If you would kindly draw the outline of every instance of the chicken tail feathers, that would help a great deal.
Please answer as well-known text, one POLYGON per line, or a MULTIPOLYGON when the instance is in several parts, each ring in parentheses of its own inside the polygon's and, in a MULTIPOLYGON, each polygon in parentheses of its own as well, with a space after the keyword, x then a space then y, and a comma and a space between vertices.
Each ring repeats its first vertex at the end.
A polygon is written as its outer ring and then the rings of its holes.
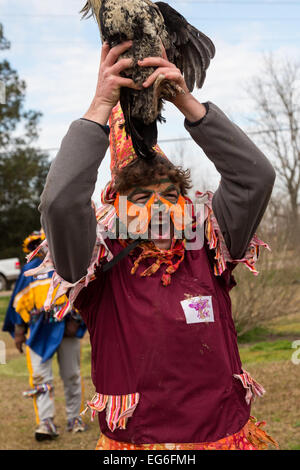
POLYGON ((156 120, 147 125, 141 120, 132 116, 130 93, 127 93, 127 88, 122 88, 120 95, 120 102, 124 117, 126 134, 131 137, 133 147, 137 156, 144 159, 152 159, 157 154, 153 148, 157 143, 157 137, 158 133, 157 128, 157 122, 156 120))
POLYGON ((170 48, 165 50, 170 61, 174 63, 182 72, 189 90, 192 91, 195 85, 199 88, 201 88, 205 80, 207 70, 210 64, 211 59, 215 56, 215 47, 212 41, 206 35, 190 24, 187 21, 184 17, 165 2, 155 2, 164 18, 165 25, 171 40, 170 48))
POLYGON ((155 121, 148 125, 145 125, 142 121, 135 118, 131 118, 129 131, 132 141, 134 149, 138 157, 149 160, 155 157, 156 153, 153 148, 157 142, 157 125, 156 121, 155 121))
POLYGON ((94 15, 94 12, 90 1, 88 0, 85 4, 83 8, 81 9, 79 13, 82 13, 82 19, 87 18, 89 18, 94 15))

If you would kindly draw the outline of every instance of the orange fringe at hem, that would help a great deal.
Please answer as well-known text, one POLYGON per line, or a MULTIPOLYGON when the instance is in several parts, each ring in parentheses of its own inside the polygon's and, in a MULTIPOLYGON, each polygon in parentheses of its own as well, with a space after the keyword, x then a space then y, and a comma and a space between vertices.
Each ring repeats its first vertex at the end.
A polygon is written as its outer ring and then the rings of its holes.
POLYGON ((212 443, 172 443, 150 444, 144 444, 138 445, 130 443, 117 441, 110 439, 103 434, 101 436, 98 442, 95 450, 266 450, 270 444, 278 449, 279 449, 278 443, 261 428, 267 424, 263 421, 257 422, 256 418, 251 416, 249 420, 241 431, 212 443))

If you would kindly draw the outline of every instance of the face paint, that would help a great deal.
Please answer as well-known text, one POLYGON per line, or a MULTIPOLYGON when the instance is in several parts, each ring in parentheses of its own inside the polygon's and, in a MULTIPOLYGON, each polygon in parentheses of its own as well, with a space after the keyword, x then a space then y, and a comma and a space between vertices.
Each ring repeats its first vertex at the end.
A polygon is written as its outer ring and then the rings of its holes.
MULTIPOLYGON (((156 227, 162 224, 166 216, 168 217, 168 222, 172 221, 176 230, 182 232, 187 224, 191 221, 187 211, 186 199, 181 195, 177 187, 172 184, 160 192, 143 188, 135 188, 127 197, 123 196, 118 193, 114 203, 116 209, 117 215, 122 223, 128 227, 128 232, 131 233, 143 235, 147 232, 151 220, 155 221, 158 216, 159 218, 156 223, 156 227), (136 201, 131 199, 137 194, 141 194, 141 198, 136 201), (171 194, 175 189, 177 194, 171 194), (141 202, 136 202, 140 199, 141 202)), ((160 182, 169 182, 167 179, 160 182)))

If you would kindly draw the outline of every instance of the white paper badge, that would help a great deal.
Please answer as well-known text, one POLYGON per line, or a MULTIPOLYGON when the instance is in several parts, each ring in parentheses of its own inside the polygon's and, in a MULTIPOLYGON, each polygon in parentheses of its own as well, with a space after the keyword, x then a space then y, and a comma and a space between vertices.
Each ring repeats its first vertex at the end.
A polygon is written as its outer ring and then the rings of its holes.
POLYGON ((212 296, 197 296, 199 297, 194 297, 181 301, 181 304, 188 324, 193 323, 210 322, 214 322, 214 316, 212 304, 212 296))

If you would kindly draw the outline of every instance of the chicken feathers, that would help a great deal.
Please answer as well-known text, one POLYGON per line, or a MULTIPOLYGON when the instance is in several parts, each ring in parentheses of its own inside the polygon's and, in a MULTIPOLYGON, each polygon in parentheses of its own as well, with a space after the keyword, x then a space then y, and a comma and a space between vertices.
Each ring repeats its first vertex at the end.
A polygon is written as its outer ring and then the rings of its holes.
MULTIPOLYGON (((184 17, 166 3, 162 2, 153 3, 149 0, 88 0, 81 12, 85 18, 92 15, 97 19, 102 41, 107 41, 111 47, 127 40, 133 40, 132 48, 120 56, 133 58, 133 66, 122 73, 123 76, 133 79, 135 83, 141 85, 154 71, 155 67, 138 67, 138 61, 146 57, 162 56, 161 42, 166 50, 168 59, 179 68, 185 79, 188 88, 191 92, 195 86, 201 88, 204 82, 207 68, 215 54, 215 47, 210 39, 186 21, 184 17)), ((141 91, 123 87, 120 93, 120 102, 124 116, 126 133, 131 136, 134 148, 138 156, 142 158, 152 158, 155 154, 153 148, 157 142, 157 120, 163 120, 161 115, 164 99, 169 99, 178 92, 178 86, 173 82, 159 76, 153 85, 141 91)))

